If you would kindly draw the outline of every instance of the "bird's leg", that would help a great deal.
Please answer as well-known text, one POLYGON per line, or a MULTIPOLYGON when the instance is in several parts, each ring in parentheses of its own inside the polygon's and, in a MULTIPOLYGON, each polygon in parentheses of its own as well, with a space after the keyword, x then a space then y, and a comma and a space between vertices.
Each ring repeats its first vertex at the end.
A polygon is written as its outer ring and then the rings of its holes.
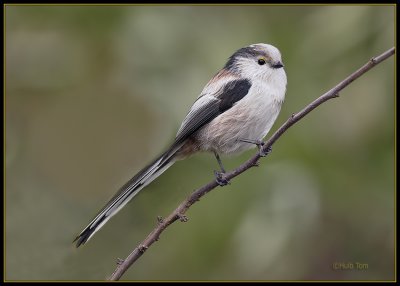
POLYGON ((225 174, 226 172, 218 153, 215 151, 214 150, 214 154, 217 160, 221 170, 221 172, 217 171, 214 171, 214 174, 216 178, 216 182, 221 186, 224 186, 228 184, 230 182, 225 178, 225 174))
POLYGON ((272 148, 270 147, 268 147, 266 151, 264 151, 263 147, 265 143, 264 142, 260 140, 256 140, 246 139, 245 139, 242 138, 237 140, 243 142, 257 145, 257 146, 259 150, 259 154, 261 157, 265 157, 266 156, 272 152, 272 148))
POLYGON ((222 173, 226 173, 225 169, 220 158, 218 153, 214 151, 214 154, 217 160, 220 167, 222 173))

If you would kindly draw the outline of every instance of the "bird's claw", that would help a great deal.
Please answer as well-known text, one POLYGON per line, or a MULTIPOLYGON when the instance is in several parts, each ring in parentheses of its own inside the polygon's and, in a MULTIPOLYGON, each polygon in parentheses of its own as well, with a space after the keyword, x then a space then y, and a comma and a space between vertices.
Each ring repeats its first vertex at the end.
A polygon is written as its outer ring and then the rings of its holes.
POLYGON ((216 183, 220 186, 224 186, 228 184, 230 184, 228 180, 226 178, 225 173, 216 171, 214 171, 214 174, 216 179, 216 183))
POLYGON ((272 149, 271 147, 268 147, 265 151, 264 148, 263 148, 265 144, 262 140, 257 140, 245 139, 241 138, 237 140, 245 143, 254 144, 258 147, 259 151, 259 155, 260 157, 264 157, 271 153, 272 149))
POLYGON ((261 157, 265 157, 271 153, 272 151, 272 147, 270 146, 266 148, 266 149, 265 151, 263 147, 265 143, 263 141, 262 143, 259 147, 259 154, 261 157))

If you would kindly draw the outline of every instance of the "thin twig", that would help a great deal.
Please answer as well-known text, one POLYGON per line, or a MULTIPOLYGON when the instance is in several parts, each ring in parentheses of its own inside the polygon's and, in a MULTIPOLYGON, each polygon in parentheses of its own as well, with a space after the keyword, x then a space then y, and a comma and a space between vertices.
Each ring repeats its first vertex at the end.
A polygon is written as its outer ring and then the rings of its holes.
MULTIPOLYGON (((118 265, 115 271, 109 278, 109 280, 119 280, 131 265, 144 254, 153 243, 158 240, 162 232, 171 224, 178 220, 186 222, 188 218, 184 215, 188 209, 202 197, 209 192, 218 186, 215 180, 196 190, 185 200, 167 217, 163 219, 159 217, 157 225, 153 230, 131 253, 125 260, 118 260, 118 265)), ((328 100, 339 96, 339 92, 355 80, 375 66, 390 57, 395 53, 395 48, 393 47, 382 54, 369 60, 366 64, 345 79, 333 88, 309 104, 302 110, 292 115, 264 144, 263 148, 265 152, 293 125, 317 107, 328 100)), ((234 170, 230 172, 226 173, 225 177, 228 181, 232 179, 252 167, 257 166, 260 158, 260 151, 254 156, 234 170)))

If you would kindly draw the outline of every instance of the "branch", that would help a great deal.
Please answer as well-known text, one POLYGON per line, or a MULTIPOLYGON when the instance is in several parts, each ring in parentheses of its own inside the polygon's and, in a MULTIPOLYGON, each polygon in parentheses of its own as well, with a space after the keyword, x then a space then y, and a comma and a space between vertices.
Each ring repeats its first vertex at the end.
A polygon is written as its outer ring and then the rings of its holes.
MULTIPOLYGON (((190 207, 202 197, 218 186, 215 180, 196 190, 173 211, 169 216, 164 219, 158 216, 158 224, 153 230, 131 253, 125 260, 118 259, 118 265, 116 269, 108 279, 114 281, 119 280, 121 277, 136 260, 138 260, 151 245, 158 240, 162 232, 173 223, 178 220, 186 222, 188 218, 184 215, 190 207)), ((345 79, 326 93, 316 99, 299 112, 294 114, 266 141, 263 148, 266 153, 278 139, 293 125, 321 104, 331 99, 339 96, 339 92, 349 85, 349 84, 374 67, 391 56, 395 53, 395 48, 393 47, 382 54, 369 60, 366 64, 345 79)), ((259 151, 257 154, 234 170, 225 174, 225 177, 228 181, 254 166, 258 166, 258 162, 261 157, 259 151)))

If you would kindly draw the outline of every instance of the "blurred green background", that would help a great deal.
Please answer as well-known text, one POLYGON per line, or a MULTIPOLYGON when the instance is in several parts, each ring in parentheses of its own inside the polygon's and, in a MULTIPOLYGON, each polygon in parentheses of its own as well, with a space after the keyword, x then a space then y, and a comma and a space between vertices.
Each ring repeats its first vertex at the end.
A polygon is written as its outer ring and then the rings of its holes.
MULTIPOLYGON (((182 120, 207 81, 219 70, 234 51, 250 44, 263 42, 275 45, 282 52, 288 78, 287 98, 272 132, 292 114, 329 89, 369 60, 394 45, 394 6, 10 6, 5 7, 6 23, 6 187, 6 280, 103 280, 114 271, 117 257, 124 258, 155 227, 157 215, 166 216, 193 190, 212 180, 216 162, 211 154, 199 154, 176 164, 142 192, 83 247, 76 249, 71 242, 121 185, 170 144, 182 120)), ((274 146, 272 154, 255 168, 234 179, 229 186, 216 189, 188 211, 189 223, 175 223, 124 276, 125 280, 343 280, 394 280, 394 56, 343 90, 339 98, 326 103, 289 130, 274 146), (334 270, 333 263, 367 263, 368 269, 334 270)), ((254 154, 253 150, 233 158, 223 158, 227 168, 232 169, 254 154)))

